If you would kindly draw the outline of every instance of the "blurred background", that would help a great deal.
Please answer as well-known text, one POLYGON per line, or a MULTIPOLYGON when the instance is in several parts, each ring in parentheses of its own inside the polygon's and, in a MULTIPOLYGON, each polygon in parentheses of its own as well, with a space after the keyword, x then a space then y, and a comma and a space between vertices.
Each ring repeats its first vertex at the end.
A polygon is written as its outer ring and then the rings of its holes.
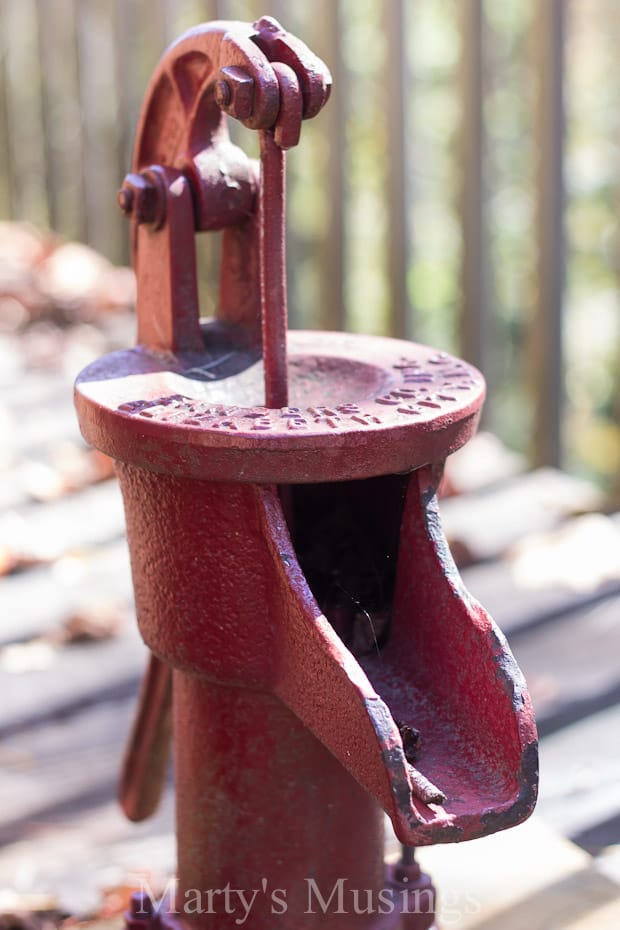
MULTIPOLYGON (((617 411, 619 356, 618 276, 620 272, 619 204, 618 9, 614 0, 505 0, 485 3, 474 0, 318 0, 313 3, 273 1, 269 9, 331 64, 335 92, 323 115, 304 126, 303 145, 289 156, 289 235, 292 323, 404 335, 459 352, 482 367, 490 386, 486 422, 502 439, 537 463, 560 464, 615 489, 620 453, 617 411)), ((5 218, 24 219, 90 245, 113 262, 127 262, 126 226, 112 196, 128 168, 134 128, 146 83, 163 48, 188 26, 213 17, 252 19, 261 7, 246 0, 150 0, 3 0, 0 114, 0 212, 5 218)), ((214 305, 209 289, 204 293, 205 313, 214 305)))
MULTIPOLYGON (((251 20, 269 12, 328 62, 335 80, 331 101, 320 116, 304 125, 301 144, 288 157, 288 268, 290 325, 395 335, 435 345, 479 365, 489 383, 482 436, 452 460, 442 507, 446 528, 467 584, 505 629, 530 683, 543 737, 543 783, 537 823, 524 831, 524 900, 534 897, 536 917, 518 910, 518 894, 485 903, 483 917, 460 910, 452 926, 508 927, 584 927, 590 910, 614 908, 620 880, 620 423, 620 8, 615 0, 272 0, 268 5, 242 0, 0 0, 0 469, 0 673, 4 698, 0 713, 0 883, 7 911, 47 912, 115 914, 131 869, 150 868, 161 877, 172 867, 169 796, 158 820, 142 828, 125 827, 114 805, 114 778, 144 657, 133 617, 121 506, 110 463, 79 440, 71 403, 71 381, 88 360, 134 341, 126 223, 114 195, 129 167, 133 133, 147 81, 164 47, 188 27, 215 18, 251 20), (544 889, 555 890, 555 910, 545 912, 544 889), (96 904, 105 888, 112 889, 107 905, 96 904)), ((218 237, 204 235, 199 243, 202 314, 214 311, 218 237)), ((459 860, 450 873, 445 857, 431 866, 458 886, 459 860)), ((251 151, 257 140, 235 129, 240 144, 251 151)), ((487 876, 496 855, 479 853, 487 876)))

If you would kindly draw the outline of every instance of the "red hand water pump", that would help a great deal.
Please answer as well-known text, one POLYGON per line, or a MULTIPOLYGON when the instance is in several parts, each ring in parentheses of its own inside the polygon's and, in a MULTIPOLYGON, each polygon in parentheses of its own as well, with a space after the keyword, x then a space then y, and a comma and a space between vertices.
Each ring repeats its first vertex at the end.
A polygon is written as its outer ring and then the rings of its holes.
POLYGON ((121 779, 122 805, 133 820, 149 815, 158 801, 173 733, 178 849, 177 901, 166 900, 155 913, 137 898, 128 923, 224 930, 244 924, 254 930, 319 928, 422 929, 434 926, 432 887, 413 860, 413 846, 468 840, 525 820, 535 804, 537 780, 536 732, 528 692, 501 632, 463 587, 439 524, 435 494, 445 458, 472 437, 485 393, 480 372, 454 357, 408 341, 332 332, 287 332, 285 257, 285 150, 298 143, 302 120, 314 117, 328 100, 331 82, 326 66, 272 18, 255 23, 215 22, 192 29, 167 49, 151 80, 139 122, 132 166, 118 199, 130 219, 137 292, 138 345, 91 363, 77 379, 75 404, 86 440, 115 459, 125 504, 138 624, 151 653, 121 779), (214 319, 199 320, 194 234, 222 230, 219 295, 214 319), (248 158, 228 137, 229 117, 260 133, 260 163, 248 158), (384 867, 384 811, 405 848, 401 864, 384 867))

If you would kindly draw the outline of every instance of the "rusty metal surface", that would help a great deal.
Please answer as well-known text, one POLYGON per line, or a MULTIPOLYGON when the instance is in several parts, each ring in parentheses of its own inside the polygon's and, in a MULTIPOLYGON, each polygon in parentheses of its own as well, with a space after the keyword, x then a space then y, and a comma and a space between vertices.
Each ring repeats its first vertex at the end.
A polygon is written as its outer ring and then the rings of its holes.
MULTIPOLYGON (((143 638, 155 653, 178 669, 223 684, 275 692, 387 810, 402 841, 414 845, 468 838, 520 821, 533 805, 536 757, 533 719, 527 691, 502 637, 481 608, 466 596, 451 561, 429 498, 429 473, 414 472, 403 508, 402 478, 372 480, 364 486, 325 486, 310 504, 318 518, 311 530, 315 538, 305 539, 306 523, 290 536, 276 491, 254 485, 203 482, 161 475, 123 464, 118 470, 125 501, 138 615, 143 638), (301 565, 305 562, 321 595, 325 587, 310 564, 315 550, 350 600, 350 624, 378 623, 383 609, 391 612, 387 643, 363 647, 356 658, 344 643, 353 633, 341 627, 339 637, 327 619, 339 607, 326 597, 321 607, 309 587, 301 565), (412 789, 411 774, 395 719, 416 727, 423 734, 418 768, 448 796, 445 805, 424 804, 412 789), (364 563, 361 556, 348 577, 333 553, 360 534, 384 533, 364 563), (395 591, 385 591, 386 603, 374 603, 374 593, 365 593, 363 573, 397 557, 395 591), (342 526, 330 523, 336 500, 345 513, 342 526), (397 526, 402 516, 400 542, 387 532, 389 523, 397 526)), ((292 514, 304 511, 304 487, 292 489, 292 514)))
MULTIPOLYGON (((126 809, 140 817, 151 808, 161 776, 169 675, 172 666, 180 889, 267 885, 285 889, 288 905, 280 925, 298 928, 317 922, 302 911, 299 896, 312 875, 329 888, 341 878, 377 897, 383 888, 381 807, 390 815, 399 839, 409 846, 473 838, 518 823, 533 810, 537 784, 536 732, 527 690, 505 641, 484 610, 469 597, 458 577, 436 516, 435 492, 444 459, 474 432, 485 392, 482 376, 463 362, 424 346, 360 335, 286 332, 283 150, 298 141, 301 118, 314 115, 327 100, 330 84, 328 69, 272 19, 254 25, 217 23, 191 30, 167 51, 149 86, 138 131, 133 168, 119 197, 131 219, 138 284, 138 348, 109 355, 85 370, 76 383, 76 404, 84 437, 115 458, 124 499, 139 628, 153 655, 120 792, 126 809), (195 231, 225 228, 220 307, 214 321, 199 325, 192 249, 195 231), (261 173, 228 142, 224 112, 261 131, 261 173)), ((252 926, 267 927, 272 914, 266 892, 252 926)), ((234 926, 238 915, 217 913, 217 927, 234 926)), ((204 913, 183 919, 210 926, 204 913)))
POLYGON ((227 342, 222 348, 211 344, 209 323, 205 325, 205 347, 201 353, 155 353, 142 347, 104 357, 81 373, 76 386, 76 400, 82 430, 87 440, 121 460, 180 475, 206 479, 290 483, 338 480, 407 471, 441 459, 467 441, 475 430, 484 394, 483 377, 469 365, 444 353, 403 341, 358 335, 296 331, 288 333, 290 406, 270 410, 263 402, 263 366, 257 354, 227 342))

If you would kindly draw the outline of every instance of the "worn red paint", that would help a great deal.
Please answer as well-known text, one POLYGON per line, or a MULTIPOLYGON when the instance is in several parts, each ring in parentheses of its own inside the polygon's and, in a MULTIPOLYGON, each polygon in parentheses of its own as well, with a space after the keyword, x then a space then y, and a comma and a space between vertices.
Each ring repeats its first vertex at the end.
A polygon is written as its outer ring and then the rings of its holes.
MULTIPOLYGON (((248 925, 257 928, 331 926, 340 914, 332 901, 331 920, 307 910, 309 879, 326 894, 342 879, 377 902, 389 889, 430 887, 413 864, 384 876, 381 808, 389 814, 400 841, 409 846, 471 839, 518 823, 532 812, 537 786, 536 732, 528 692, 509 649, 488 615, 464 590, 439 525, 434 496, 443 461, 474 432, 485 393, 483 379, 474 368, 441 352, 397 340, 333 333, 287 333, 283 240, 283 149, 298 140, 300 119, 315 115, 327 100, 331 80, 323 63, 269 19, 256 25, 216 23, 190 31, 168 50, 152 78, 140 120, 132 169, 120 200, 131 217, 138 285, 138 347, 104 357, 81 373, 76 386, 76 406, 86 439, 115 458, 124 496, 139 628, 153 654, 120 790, 127 813, 138 820, 156 805, 167 749, 167 711, 172 671, 180 893, 228 887, 261 891, 248 925), (214 321, 199 323, 194 254, 195 231, 225 229, 218 311, 214 321), (221 107, 262 133, 262 182, 254 164, 230 144, 221 107), (406 760, 401 733, 420 731, 415 759, 406 760), (267 890, 279 889, 287 906, 275 905, 267 890)), ((375 910, 372 927, 423 929, 433 924, 432 914, 403 915, 400 898, 391 913, 375 910)), ((233 927, 240 914, 220 912, 181 915, 197 926, 233 927)), ((347 926, 368 926, 368 916, 348 912, 347 926)))

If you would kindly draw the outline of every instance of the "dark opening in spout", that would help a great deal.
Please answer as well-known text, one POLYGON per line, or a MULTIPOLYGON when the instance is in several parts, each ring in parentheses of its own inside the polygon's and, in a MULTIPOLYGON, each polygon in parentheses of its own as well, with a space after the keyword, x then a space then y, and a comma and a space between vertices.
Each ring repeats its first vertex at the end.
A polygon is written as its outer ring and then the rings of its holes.
POLYGON ((371 653, 379 655, 388 640, 395 582, 400 529, 408 476, 396 475, 346 482, 296 486, 292 489, 293 541, 300 566, 321 610, 348 649, 358 658, 371 653))

